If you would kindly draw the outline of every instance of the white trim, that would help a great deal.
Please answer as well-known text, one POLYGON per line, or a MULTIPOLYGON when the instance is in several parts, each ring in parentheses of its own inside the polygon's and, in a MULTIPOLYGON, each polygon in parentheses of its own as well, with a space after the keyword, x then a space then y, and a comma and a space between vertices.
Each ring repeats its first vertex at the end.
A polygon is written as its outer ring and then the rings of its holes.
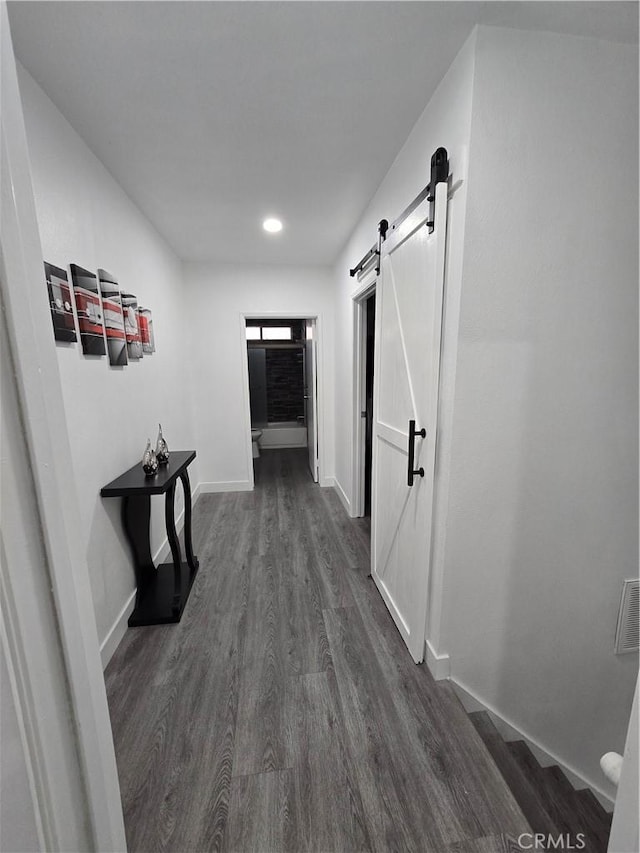
POLYGON ((290 449, 306 449, 308 445, 306 439, 304 443, 292 443, 290 442, 274 444, 260 445, 260 455, 264 452, 266 453, 273 450, 290 449))
POLYGON ((640 833, 638 809, 639 795, 639 714, 638 681, 636 687, 628 728, 620 778, 617 791, 608 849, 612 853, 623 853, 640 849, 639 839, 640 833))
POLYGON ((486 711, 503 739, 507 742, 517 740, 524 740, 539 763, 544 767, 558 765, 575 789, 589 788, 606 810, 610 812, 613 808, 613 800, 597 785, 580 774, 576 769, 569 765, 553 753, 544 748, 537 740, 520 729, 512 722, 500 714, 491 706, 487 704, 470 690, 452 678, 451 683, 462 704, 467 712, 486 711))
POLYGON ((125 634, 128 626, 128 620, 134 608, 137 589, 134 589, 128 598, 124 605, 100 646, 100 651, 103 670, 105 670, 108 664, 125 634))
POLYGON ((445 267, 442 315, 442 326, 436 436, 436 449, 435 472, 437 487, 434 491, 432 518, 432 541, 430 571, 430 584, 426 631, 428 637, 435 647, 440 646, 444 606, 444 586, 450 482, 453 447, 455 395, 462 283, 462 248, 464 241, 466 214, 466 180, 468 164, 467 147, 461 146, 449 152, 450 170, 450 180, 460 176, 450 189, 448 197, 445 267))
POLYGON ((332 484, 339 498, 349 517, 355 517, 352 512, 351 505, 346 493, 341 485, 337 479, 338 478, 333 478, 333 482, 332 484))
POLYGON ((446 680, 450 678, 450 658, 448 654, 438 654, 433 648, 429 640, 425 641, 425 661, 431 674, 436 681, 442 680, 446 680))
POLYGON ((198 487, 201 494, 229 492, 250 491, 254 489, 254 484, 248 480, 242 481, 231 481, 201 482, 198 487))
MULTIPOLYGON (((245 444, 245 457, 247 477, 247 481, 249 484, 249 489, 253 489, 254 485, 253 451, 251 433, 251 420, 250 399, 248 353, 246 334, 246 323, 247 315, 240 313, 240 336, 241 344, 240 348, 241 356, 241 375, 240 379, 243 395, 243 405, 245 444)), ((204 491, 235 491, 239 489, 208 489, 204 491)))
POLYGON ((326 442, 326 433, 325 422, 327 415, 327 408, 325 396, 325 367, 324 363, 325 357, 323 337, 323 318, 321 313, 307 315, 306 320, 315 320, 314 332, 316 337, 315 362, 316 374, 316 403, 315 407, 316 417, 317 467, 317 482, 321 482, 325 478, 328 456, 326 442))

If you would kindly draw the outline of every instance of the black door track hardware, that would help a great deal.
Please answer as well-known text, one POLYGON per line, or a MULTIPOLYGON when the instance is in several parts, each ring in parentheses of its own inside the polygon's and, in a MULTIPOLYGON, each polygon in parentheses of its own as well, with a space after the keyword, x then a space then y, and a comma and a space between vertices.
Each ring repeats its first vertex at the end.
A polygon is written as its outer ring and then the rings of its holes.
POLYGON ((425 473, 423 467, 414 470, 415 442, 416 437, 426 438, 426 429, 416 430, 415 424, 415 420, 409 420, 408 452, 408 470, 407 483, 409 487, 413 486, 415 476, 424 477, 425 473))
POLYGON ((391 225, 386 219, 381 220, 378 227, 378 242, 364 256, 355 267, 350 269, 350 276, 353 277, 367 267, 373 257, 377 256, 376 273, 380 273, 380 263, 381 247, 389 231, 393 232, 426 198, 429 203, 429 212, 426 224, 429 234, 433 233, 435 226, 435 199, 436 187, 438 183, 448 182, 449 176, 449 162, 446 148, 440 147, 432 155, 430 163, 430 181, 427 185, 391 225))

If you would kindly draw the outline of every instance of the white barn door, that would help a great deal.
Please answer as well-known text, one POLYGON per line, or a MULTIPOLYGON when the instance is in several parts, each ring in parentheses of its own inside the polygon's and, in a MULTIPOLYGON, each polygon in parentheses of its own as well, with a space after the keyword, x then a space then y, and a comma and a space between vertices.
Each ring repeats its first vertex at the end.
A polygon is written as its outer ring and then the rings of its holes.
POLYGON ((429 203, 425 199, 382 244, 377 294, 376 362, 374 400, 372 530, 372 576, 414 660, 423 661, 426 619, 431 536, 443 294, 447 216, 447 185, 445 181, 436 185, 435 228, 431 235, 427 226, 429 203), (408 466, 412 449, 416 452, 411 470, 422 469, 423 475, 415 474, 412 487, 408 485, 408 466), (411 420, 418 432, 424 428, 427 437, 410 439, 411 420))

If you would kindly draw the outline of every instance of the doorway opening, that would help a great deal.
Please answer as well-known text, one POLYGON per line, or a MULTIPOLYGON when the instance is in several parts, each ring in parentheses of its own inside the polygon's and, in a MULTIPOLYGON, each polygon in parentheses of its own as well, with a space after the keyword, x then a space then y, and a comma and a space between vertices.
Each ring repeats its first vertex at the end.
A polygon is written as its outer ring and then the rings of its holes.
POLYGON ((362 286, 354 297, 354 345, 355 349, 354 404, 354 441, 353 472, 354 480, 352 516, 371 518, 373 483, 373 455, 374 379, 376 343, 376 277, 375 270, 371 270, 363 276, 362 286))
POLYGON ((365 416, 365 449, 364 472, 364 516, 371 518, 372 468, 373 411, 374 363, 375 341, 375 314, 376 296, 375 291, 366 300, 364 305, 365 321, 365 363, 364 367, 365 377, 365 406, 364 410, 365 416))
POLYGON ((254 464, 261 454, 275 449, 306 448, 308 452, 309 468, 314 481, 318 481, 316 318, 255 317, 245 320, 252 456, 254 464))

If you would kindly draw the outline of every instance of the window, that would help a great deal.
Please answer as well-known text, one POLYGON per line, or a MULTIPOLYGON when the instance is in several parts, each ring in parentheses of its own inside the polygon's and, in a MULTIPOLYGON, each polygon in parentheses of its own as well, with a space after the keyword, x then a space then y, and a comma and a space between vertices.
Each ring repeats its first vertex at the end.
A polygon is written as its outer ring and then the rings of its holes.
MULTIPOLYGON (((293 321, 287 325, 275 325, 273 321, 253 320, 246 324, 246 340, 251 341, 298 341, 302 340, 303 330, 302 331, 301 321, 293 321)), ((287 321, 279 321, 282 323, 287 321)))
POLYGON ((291 327, 277 327, 262 327, 262 340, 292 340, 292 331, 291 327))

